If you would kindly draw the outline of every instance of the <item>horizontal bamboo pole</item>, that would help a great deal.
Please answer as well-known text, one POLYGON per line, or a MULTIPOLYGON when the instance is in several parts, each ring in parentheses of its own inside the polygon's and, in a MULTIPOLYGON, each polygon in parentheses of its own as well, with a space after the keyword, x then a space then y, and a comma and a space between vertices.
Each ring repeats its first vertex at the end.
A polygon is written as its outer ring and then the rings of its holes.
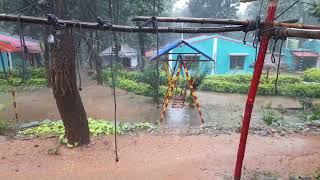
MULTIPOLYGON (((113 25, 102 29, 98 27, 96 22, 81 22, 69 20, 65 20, 59 19, 58 21, 65 24, 67 28, 68 27, 72 27, 90 29, 109 31, 122 32, 136 32, 155 33, 154 29, 150 27, 144 27, 140 28, 137 26, 113 25)), ((246 26, 226 26, 222 27, 212 27, 206 28, 208 27, 200 28, 181 28, 163 27, 159 27, 158 30, 159 33, 211 33, 230 32, 243 31, 246 26)), ((296 37, 312 39, 320 39, 320 29, 308 29, 292 28, 288 28, 283 31, 285 36, 290 37, 296 37)), ((50 25, 47 19, 42 17, 24 16, 20 16, 20 21, 24 23, 38 24, 43 25, 50 25)), ((16 15, 0 14, 0 21, 18 22, 19 17, 16 15)), ((268 34, 274 35, 271 30, 268 34)), ((310 27, 305 25, 301 25, 301 27, 310 27)))
MULTIPOLYGON (((297 37, 309 39, 320 39, 320 30, 316 30, 302 29, 292 28, 288 28, 278 32, 280 36, 289 37, 297 37)), ((274 31, 271 35, 276 35, 274 31)))
MULTIPOLYGON (((136 32, 155 33, 155 29, 151 27, 142 27, 134 26, 116 25, 112 25, 108 27, 106 25, 103 29, 98 27, 96 22, 81 22, 69 20, 65 20, 59 19, 59 23, 63 23, 67 26, 65 27, 73 27, 80 28, 101 30, 121 32, 136 32)), ((230 32, 243 31, 244 27, 242 26, 227 26, 223 27, 210 27, 190 28, 160 27, 158 28, 158 32, 161 33, 211 33, 230 32)), ((20 19, 21 22, 26 23, 46 25, 50 25, 50 24, 47 19, 47 18, 40 17, 26 16, 21 16, 20 19)), ((0 21, 18 22, 19 17, 17 15, 1 14, 0 15, 0 21)))
MULTIPOLYGON (((250 22, 249 20, 228 19, 206 18, 202 18, 184 17, 158 17, 156 18, 158 22, 170 22, 179 23, 177 22, 190 23, 209 24, 218 24, 233 25, 237 25, 248 26, 250 22)), ((290 28, 310 29, 320 29, 320 26, 314 25, 309 25, 296 23, 280 22, 274 22, 273 25, 276 26, 280 26, 290 28)), ((149 16, 138 16, 133 19, 133 21, 146 21, 151 19, 151 17, 149 16)), ((261 22, 261 26, 264 25, 264 22, 261 22)))
MULTIPOLYGON (((172 22, 176 23, 180 22, 186 23, 190 23, 209 24, 220 24, 237 25, 247 25, 250 23, 246 20, 230 19, 206 18, 202 18, 184 17, 156 17, 157 21, 160 22, 172 22)), ((151 19, 153 17, 147 16, 138 16, 134 18, 133 17, 132 21, 146 21, 151 19)))

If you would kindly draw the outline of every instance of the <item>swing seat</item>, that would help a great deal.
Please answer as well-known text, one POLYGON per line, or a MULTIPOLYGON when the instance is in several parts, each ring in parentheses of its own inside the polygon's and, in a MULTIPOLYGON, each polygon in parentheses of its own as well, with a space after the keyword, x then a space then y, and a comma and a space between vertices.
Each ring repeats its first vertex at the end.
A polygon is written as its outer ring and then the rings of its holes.
POLYGON ((185 100, 185 96, 181 95, 175 95, 173 99, 172 108, 184 108, 185 100))

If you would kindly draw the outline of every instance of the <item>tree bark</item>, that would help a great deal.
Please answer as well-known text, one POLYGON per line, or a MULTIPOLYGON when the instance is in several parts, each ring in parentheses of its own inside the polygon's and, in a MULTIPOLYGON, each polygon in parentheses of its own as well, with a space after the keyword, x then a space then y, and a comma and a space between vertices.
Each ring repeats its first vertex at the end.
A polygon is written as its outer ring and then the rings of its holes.
MULTIPOLYGON (((70 30, 69 29, 60 30, 60 32, 55 34, 55 42, 53 50, 52 64, 51 71, 51 76, 53 91, 57 106, 65 128, 65 136, 70 144, 75 144, 84 145, 90 143, 90 137, 87 117, 77 86, 76 80, 75 49, 73 44, 70 30)), ((65 16, 67 12, 65 11, 67 2, 64 0, 56 0, 57 9, 56 10, 56 14, 60 17, 65 16)))

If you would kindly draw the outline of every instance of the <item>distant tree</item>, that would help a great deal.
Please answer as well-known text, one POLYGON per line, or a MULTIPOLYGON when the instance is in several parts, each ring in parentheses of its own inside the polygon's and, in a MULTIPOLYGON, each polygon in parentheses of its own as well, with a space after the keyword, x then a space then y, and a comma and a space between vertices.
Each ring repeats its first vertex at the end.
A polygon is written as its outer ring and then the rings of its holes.
POLYGON ((189 15, 193 16, 194 17, 203 17, 222 18, 236 18, 237 16, 237 12, 240 4, 238 0, 191 0, 193 1, 189 1, 188 5, 189 15))
POLYGON ((319 23, 320 21, 320 3, 317 5, 312 6, 309 10, 309 13, 313 16, 318 19, 319 23))
MULTIPOLYGON (((311 24, 316 23, 316 22, 315 18, 311 17, 309 13, 308 12, 309 7, 310 9, 310 4, 305 4, 309 2, 311 3, 314 0, 305 0, 306 3, 303 3, 299 2, 296 4, 285 13, 278 18, 277 21, 292 19, 297 19, 302 23, 306 23, 311 24)), ((259 15, 260 6, 261 1, 257 1, 249 4, 244 14, 248 19, 252 19, 256 18, 257 15, 259 15)), ((287 0, 285 1, 279 1, 278 9, 277 10, 277 14, 279 14, 283 12, 288 8, 294 3, 297 1, 295 0, 287 0)), ((264 1, 264 3, 262 7, 260 16, 264 19, 266 18, 267 12, 268 1, 264 1)))

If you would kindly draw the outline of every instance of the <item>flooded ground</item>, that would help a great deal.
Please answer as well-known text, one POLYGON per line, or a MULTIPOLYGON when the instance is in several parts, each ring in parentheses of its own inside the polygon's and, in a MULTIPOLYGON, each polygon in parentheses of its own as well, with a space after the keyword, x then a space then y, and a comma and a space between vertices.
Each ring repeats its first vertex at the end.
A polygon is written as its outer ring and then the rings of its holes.
MULTIPOLYGON (((246 100, 246 95, 209 92, 197 92, 201 106, 202 111, 206 122, 223 124, 225 126, 233 126, 241 121, 246 100)), ((60 118, 51 89, 41 89, 17 94, 17 106, 20 121, 23 122, 49 119, 54 120, 60 118)), ((159 116, 161 108, 157 109, 157 105, 152 102, 152 98, 134 95, 123 90, 117 89, 118 120, 122 121, 131 122, 133 121, 138 122, 155 122, 159 121, 159 116)), ((95 85, 95 82, 91 82, 85 87, 81 93, 82 98, 88 117, 105 119, 109 120, 113 120, 113 100, 111 88, 95 85)), ((198 113, 195 109, 186 104, 184 109, 172 108, 169 104, 164 122, 168 127, 179 128, 197 126, 201 125, 198 113)), ((293 98, 274 96, 257 96, 252 119, 252 124, 262 123, 261 118, 262 114, 266 111, 266 104, 273 108, 280 106, 285 109, 296 109, 300 107, 298 101, 293 98)), ((0 94, 0 101, 3 107, 0 110, 0 119, 13 119, 13 110, 11 104, 11 94, 0 94)), ((298 122, 302 121, 297 116, 297 111, 289 111, 283 115, 284 120, 289 123, 298 122)))
MULTIPOLYGON (((239 135, 235 134, 214 137, 208 136, 179 136, 143 134, 135 137, 125 136, 119 137, 119 163, 114 162, 114 153, 113 136, 94 139, 89 147, 70 149, 62 147, 57 155, 48 155, 48 149, 60 145, 53 139, 38 139, 26 141, 12 140, 0 143, 0 180, 32 180, 36 179, 55 180, 69 179, 85 180, 112 179, 123 180, 127 179, 138 180, 175 180, 179 179, 188 180, 219 180, 223 179, 231 180, 235 164, 239 135)), ((244 166, 243 180, 257 179, 256 174, 270 174, 287 180, 291 176, 308 176, 314 174, 320 167, 320 137, 295 135, 287 137, 269 137, 249 136, 244 166)))

